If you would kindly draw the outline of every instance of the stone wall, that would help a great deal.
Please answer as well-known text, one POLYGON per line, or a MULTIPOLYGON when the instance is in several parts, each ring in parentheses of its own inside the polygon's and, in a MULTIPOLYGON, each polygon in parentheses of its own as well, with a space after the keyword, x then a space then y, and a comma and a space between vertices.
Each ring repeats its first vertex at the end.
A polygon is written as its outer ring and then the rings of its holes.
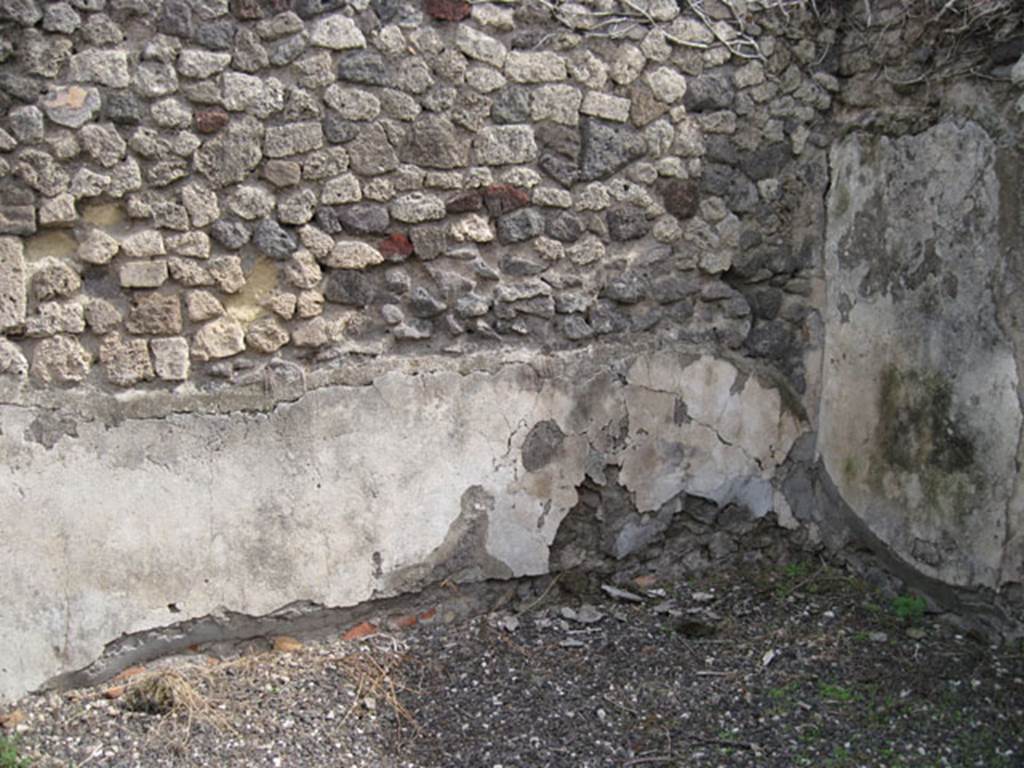
POLYGON ((271 356, 312 367, 342 355, 453 353, 512 346, 570 348, 629 333, 719 344, 776 360, 799 390, 805 386, 801 346, 820 192, 825 182, 823 138, 811 131, 837 82, 815 62, 813 46, 794 49, 766 34, 754 59, 734 56, 714 38, 740 38, 726 20, 712 30, 666 0, 651 5, 652 23, 614 39, 585 34, 589 16, 559 24, 543 6, 440 3, 236 2, 204 0, 37 3, 5 2, 5 43, 0 52, 0 235, 2 360, 7 373, 27 371, 33 386, 84 384, 107 388, 163 388, 247 375, 271 356))
POLYGON ((588 561, 571 537, 594 537, 602 558, 628 560, 683 530, 686 566, 705 567, 735 547, 726 528, 757 517, 775 521, 837 551, 867 546, 940 599, 984 587, 1001 610, 997 630, 1021 624, 1005 599, 1023 580, 1016 490, 1020 421, 1013 291, 1021 241, 1009 87, 952 80, 940 91, 891 65, 915 60, 883 14, 869 24, 854 10, 817 19, 747 3, 742 13, 712 0, 572 3, 468 3, 463 0, 0 0, 0 582, 0 650, 0 699, 69 678, 108 651, 108 672, 166 625, 283 615, 299 604, 328 610, 414 592, 429 585, 534 576, 588 561), (865 47, 856 30, 882 26, 893 62, 865 47))

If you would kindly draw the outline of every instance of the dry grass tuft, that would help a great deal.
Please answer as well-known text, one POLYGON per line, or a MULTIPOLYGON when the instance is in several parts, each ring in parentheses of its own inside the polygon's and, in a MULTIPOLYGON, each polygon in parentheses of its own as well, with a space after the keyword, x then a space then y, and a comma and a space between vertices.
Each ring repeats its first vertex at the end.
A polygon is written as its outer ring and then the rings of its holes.
POLYGON ((390 640, 389 647, 379 642, 364 649, 343 656, 338 660, 340 671, 354 684, 356 696, 355 702, 346 714, 346 720, 353 712, 355 707, 370 700, 384 702, 392 711, 397 722, 405 721, 418 733, 422 729, 400 699, 398 694, 410 688, 398 674, 406 659, 405 647, 393 638, 378 636, 381 640, 390 640))

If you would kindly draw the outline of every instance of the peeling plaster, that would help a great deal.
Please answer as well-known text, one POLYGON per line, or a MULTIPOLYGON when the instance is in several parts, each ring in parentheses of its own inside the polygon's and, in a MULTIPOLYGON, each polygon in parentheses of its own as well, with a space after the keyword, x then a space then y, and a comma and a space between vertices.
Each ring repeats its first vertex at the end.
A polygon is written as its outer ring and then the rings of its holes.
POLYGON ((0 456, 15 482, 0 485, 0 521, 8 535, 0 543, 0 597, 8 617, 0 627, 0 647, 24 649, 0 662, 0 697, 10 697, 93 662, 112 639, 165 627, 173 604, 176 621, 192 621, 227 610, 251 616, 267 615, 296 600, 339 608, 416 591, 447 577, 464 583, 547 573, 552 543, 586 476, 598 477, 614 466, 640 511, 654 510, 680 492, 749 505, 761 515, 773 504, 772 477, 800 428, 773 387, 730 362, 688 353, 631 353, 609 348, 604 355, 557 355, 477 369, 443 367, 379 373, 358 386, 325 384, 287 401, 262 400, 261 410, 181 413, 196 402, 140 402, 100 395, 61 411, 30 404, 0 405, 0 456), (55 424, 73 423, 78 437, 56 439, 50 448, 24 436, 41 415, 55 424), (537 461, 537 424, 551 443, 537 461), (674 423, 678 400, 694 418, 674 423))

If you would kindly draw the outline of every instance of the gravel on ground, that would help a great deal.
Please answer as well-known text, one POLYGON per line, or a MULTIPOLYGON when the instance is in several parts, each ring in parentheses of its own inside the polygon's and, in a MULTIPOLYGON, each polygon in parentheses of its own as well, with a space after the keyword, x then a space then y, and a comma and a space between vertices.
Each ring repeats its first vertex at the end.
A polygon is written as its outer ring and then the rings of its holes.
POLYGON ((279 637, 273 650, 220 661, 201 655, 165 663, 92 689, 32 696, 0 715, 0 747, 12 745, 34 766, 219 766, 390 768, 559 768, 653 766, 868 767, 1024 767, 1024 646, 995 647, 926 612, 926 602, 910 594, 888 598, 841 570, 808 559, 777 566, 725 569, 704 577, 664 583, 653 574, 609 588, 598 579, 548 578, 527 589, 512 583, 501 607, 471 621, 427 623, 428 615, 409 631, 306 644, 279 637))

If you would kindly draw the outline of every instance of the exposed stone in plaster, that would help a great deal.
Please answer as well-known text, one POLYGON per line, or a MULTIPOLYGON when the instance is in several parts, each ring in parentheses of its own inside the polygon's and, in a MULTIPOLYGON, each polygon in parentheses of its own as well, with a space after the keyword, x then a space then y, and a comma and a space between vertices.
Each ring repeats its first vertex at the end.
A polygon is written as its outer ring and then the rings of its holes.
POLYGON ((251 615, 267 614, 299 599, 336 607, 413 591, 447 577, 457 582, 540 574, 549 570, 550 548, 564 516, 578 503, 577 486, 607 465, 622 465, 624 486, 642 508, 686 492, 726 503, 751 476, 768 484, 799 427, 773 388, 726 360, 678 352, 632 355, 617 347, 592 358, 560 355, 474 370, 438 361, 414 375, 397 371, 373 375, 364 386, 328 386, 307 391, 282 368, 267 368, 262 380, 295 400, 261 396, 270 410, 203 414, 205 400, 196 396, 71 399, 59 411, 26 405, 2 405, 0 507, 5 536, 0 542, 0 580, 6 619, 0 626, 0 645, 26 649, 0 662, 0 695, 9 696, 91 662, 114 637, 167 625, 170 602, 181 609, 180 621, 229 609, 251 615), (672 422, 677 400, 705 424, 672 422), (712 399, 701 388, 711 377, 730 384, 712 399))

